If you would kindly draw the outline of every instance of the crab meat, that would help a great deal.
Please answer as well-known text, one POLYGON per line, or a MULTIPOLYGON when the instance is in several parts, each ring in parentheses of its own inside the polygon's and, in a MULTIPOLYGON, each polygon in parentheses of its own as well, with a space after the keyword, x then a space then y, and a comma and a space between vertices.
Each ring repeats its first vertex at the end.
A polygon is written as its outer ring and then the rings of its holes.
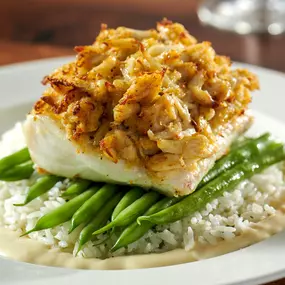
POLYGON ((65 132, 54 120, 47 116, 39 115, 28 115, 27 119, 24 124, 24 132, 27 144, 32 158, 35 163, 42 168, 51 173, 69 178, 78 177, 89 179, 93 181, 101 181, 122 184, 128 184, 141 186, 145 188, 153 188, 169 196, 185 195, 192 192, 202 178, 213 165, 217 159, 227 152, 229 146, 235 138, 249 127, 253 118, 248 115, 244 115, 238 118, 225 129, 218 138, 219 151, 210 157, 202 159, 199 162, 193 161, 187 169, 183 164, 180 167, 167 169, 163 161, 153 161, 153 167, 155 171, 150 172, 143 166, 130 165, 123 160, 119 160, 115 163, 100 152, 83 152, 79 150, 77 145, 69 140, 65 132), (192 170, 188 169, 192 167, 192 170))

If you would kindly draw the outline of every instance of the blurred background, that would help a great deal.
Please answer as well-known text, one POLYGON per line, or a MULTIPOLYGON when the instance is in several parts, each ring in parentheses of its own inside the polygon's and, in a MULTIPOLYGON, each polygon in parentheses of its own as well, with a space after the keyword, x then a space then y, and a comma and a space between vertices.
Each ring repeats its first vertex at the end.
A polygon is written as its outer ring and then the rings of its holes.
POLYGON ((197 15, 197 10, 201 2, 197 0, 108 0, 18 0, 8 1, 0 0, 0 65, 42 58, 74 54, 73 49, 75 45, 89 44, 93 42, 100 28, 100 23, 106 23, 109 27, 126 26, 139 29, 148 29, 154 27, 156 22, 166 17, 172 20, 181 22, 197 39, 211 41, 217 52, 230 56, 232 60, 245 62, 271 68, 285 72, 285 38, 284 34, 272 35, 268 33, 254 33, 249 31, 237 32, 226 31, 201 24, 197 15))

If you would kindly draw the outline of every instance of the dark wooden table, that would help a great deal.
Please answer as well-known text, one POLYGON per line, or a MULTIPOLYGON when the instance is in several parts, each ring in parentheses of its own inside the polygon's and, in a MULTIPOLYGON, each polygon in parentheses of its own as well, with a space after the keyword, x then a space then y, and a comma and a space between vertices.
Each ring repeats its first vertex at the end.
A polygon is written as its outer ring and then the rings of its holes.
POLYGON ((0 65, 5 65, 20 62, 33 60, 53 57, 57 57, 62 56, 75 54, 71 48, 53 46, 49 45, 39 44, 34 44, 18 42, 14 42, 5 40, 0 40, 0 65))
POLYGON ((183 23, 190 32, 200 40, 206 40, 211 42, 218 53, 230 56, 233 60, 245 62, 278 70, 285 71, 285 36, 274 36, 258 35, 241 36, 202 26, 197 19, 196 12, 199 0, 146 0, 142 1, 124 0, 43 0, 39 1, 31 0, 15 0, 11 1, 0 1, 0 38, 8 43, 1 43, 0 58, 0 64, 64 54, 71 52, 58 46, 63 46, 71 48, 76 45, 84 45, 92 42, 99 30, 102 22, 107 23, 110 27, 114 27, 123 25, 140 29, 154 28, 156 22, 165 17, 183 23), (29 42, 34 44, 34 46, 19 45, 17 53, 12 51, 18 47, 13 41, 24 43, 29 42), (50 47, 45 45, 53 45, 58 47, 50 47), (9 46, 11 41, 14 46, 9 46))
MULTIPOLYGON (((104 0, 109 5, 108 9, 101 3, 97 8, 91 7, 92 0, 82 0, 86 5, 80 6, 80 13, 75 13, 73 9, 79 9, 75 4, 71 7, 66 5, 66 0, 22 1, 19 4, 16 9, 12 9, 8 0, 6 6, 0 7, 0 27, 2 21, 8 27, 5 31, 0 29, 0 65, 45 58, 69 55, 75 54, 71 46, 91 43, 99 30, 99 22, 105 22, 114 27, 118 25, 126 25, 137 28, 152 28, 154 23, 162 18, 162 13, 158 13, 159 4, 154 4, 158 1, 161 5, 161 0, 145 0, 150 5, 146 11, 144 5, 140 5, 136 9, 132 6, 135 1, 127 0, 120 0, 129 4, 128 9, 122 9, 116 4, 110 7, 111 0, 104 0), (33 2, 34 6, 30 6, 25 18, 21 13, 24 2, 33 2), (51 5, 44 15, 40 11, 46 7, 36 3, 47 3, 51 5), (47 21, 51 12, 53 21, 47 21), (34 14, 37 24, 31 19, 34 14), (60 22, 63 16, 65 23, 60 22), (9 25, 10 19, 14 20, 9 25)), ((176 0, 177 5, 164 10, 163 15, 183 23, 191 33, 201 40, 211 41, 217 52, 229 56, 234 60, 258 65, 285 72, 285 36, 272 37, 264 35, 258 35, 241 36, 216 30, 200 25, 193 10, 196 4, 188 4, 196 1, 190 1, 176 0)), ((269 284, 280 285, 285 283, 285 278, 269 284)), ((172 0, 165 0, 167 4, 172 0)))
POLYGON ((76 45, 84 45, 92 42, 99 30, 102 22, 107 23, 110 27, 114 27, 123 25, 140 29, 146 29, 154 27, 155 23, 165 16, 174 21, 178 21, 184 24, 189 31, 200 40, 206 40, 211 42, 218 53, 228 55, 234 60, 263 66, 285 72, 285 36, 274 36, 258 35, 241 36, 202 26, 197 19, 196 12, 199 0, 146 0, 142 1, 124 0, 43 0, 39 1, 31 0, 14 0, 12 1, 0 1, 0 39, 8 41, 1 43, 0 58, 0 64, 4 64, 17 61, 33 59, 70 53, 70 51, 58 46, 63 46, 71 48, 76 45), (18 47, 13 41, 21 42, 17 53, 12 51, 18 47), (32 46, 24 46, 27 42, 35 44, 32 46), (58 47, 50 47, 46 45, 53 45, 58 47))

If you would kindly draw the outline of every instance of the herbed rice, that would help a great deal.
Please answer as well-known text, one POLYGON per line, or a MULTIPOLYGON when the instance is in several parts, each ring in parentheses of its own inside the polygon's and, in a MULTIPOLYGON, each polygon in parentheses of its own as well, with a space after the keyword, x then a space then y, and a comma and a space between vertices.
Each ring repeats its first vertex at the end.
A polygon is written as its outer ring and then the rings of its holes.
MULTIPOLYGON (((242 233, 249 227, 275 213, 276 209, 270 206, 270 201, 278 199, 285 190, 285 185, 283 177, 283 163, 267 168, 263 173, 256 175, 249 180, 243 182, 231 192, 227 192, 222 196, 208 204, 201 212, 197 212, 193 215, 171 224, 156 227, 149 231, 146 235, 136 242, 111 254, 109 250, 117 238, 114 234, 109 240, 107 234, 100 235, 93 241, 88 242, 78 256, 92 258, 90 257, 104 258, 113 256, 167 251, 176 248, 184 248, 189 251, 196 243, 209 244, 215 244, 220 241, 232 239, 242 233)), ((17 182, 0 182, 0 225, 22 234, 21 233, 32 228, 40 217, 66 202, 59 196, 68 185, 69 180, 57 183, 48 193, 23 207, 14 207, 13 203, 21 203, 24 199, 30 184, 38 178, 36 174, 29 180, 17 182)), ((51 229, 31 233, 29 237, 44 243, 51 247, 59 248, 65 251, 75 253, 77 248, 76 242, 81 229, 76 229, 68 236, 69 222, 51 229)), ((15 128, 5 133, 0 142, 0 157, 5 156, 21 148, 25 145, 20 122, 15 128)))

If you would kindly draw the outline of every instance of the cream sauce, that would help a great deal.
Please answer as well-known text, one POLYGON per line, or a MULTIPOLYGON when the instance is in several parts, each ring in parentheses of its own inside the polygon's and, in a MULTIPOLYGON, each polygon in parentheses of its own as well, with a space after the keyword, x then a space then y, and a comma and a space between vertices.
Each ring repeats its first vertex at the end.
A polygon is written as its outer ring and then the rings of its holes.
POLYGON ((189 252, 182 249, 176 249, 168 252, 156 254, 137 255, 116 257, 103 260, 92 258, 85 258, 75 257, 70 253, 63 252, 58 249, 50 249, 44 244, 26 237, 19 238, 18 233, 12 231, 4 228, 0 228, 0 255, 20 261, 43 265, 83 269, 128 269, 157 267, 185 263, 213 257, 235 251, 248 246, 252 244, 263 240, 281 231, 285 228, 285 206, 281 206, 276 214, 254 225, 243 233, 232 240, 227 241, 223 241, 214 246, 212 245, 202 245, 197 243, 189 252))

